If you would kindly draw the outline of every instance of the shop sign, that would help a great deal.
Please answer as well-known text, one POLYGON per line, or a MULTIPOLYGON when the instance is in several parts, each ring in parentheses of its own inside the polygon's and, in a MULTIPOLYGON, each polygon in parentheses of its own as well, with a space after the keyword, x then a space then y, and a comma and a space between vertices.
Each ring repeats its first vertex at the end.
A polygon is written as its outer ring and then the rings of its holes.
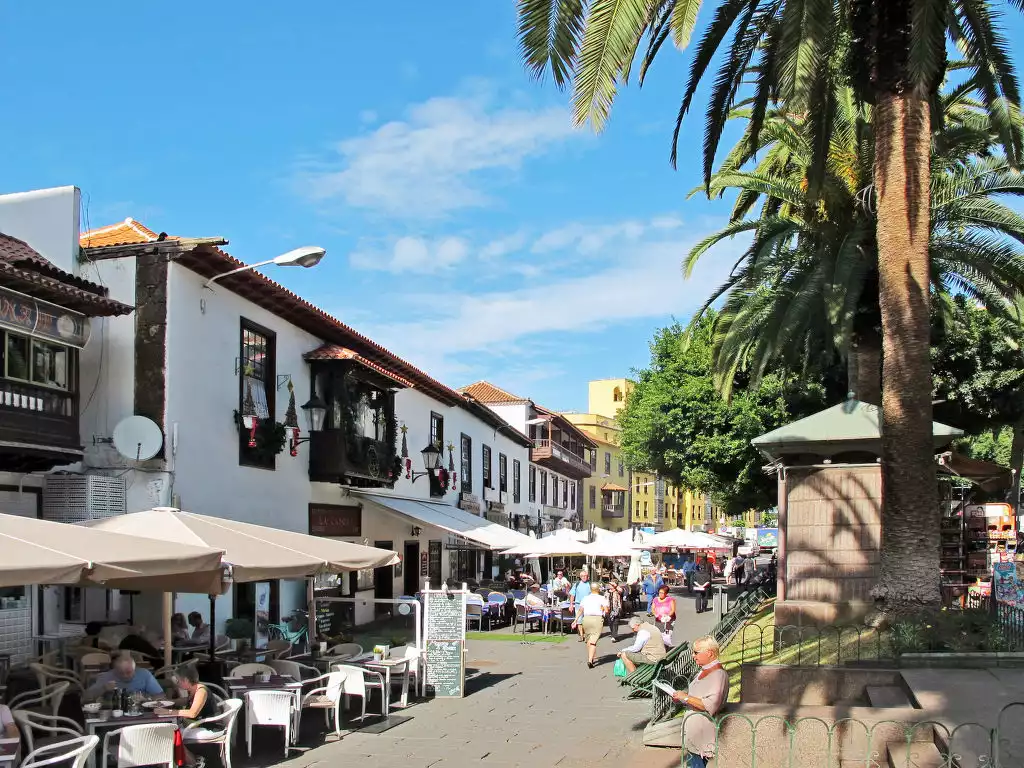
POLYGON ((314 536, 331 537, 361 537, 361 507, 323 504, 309 504, 309 534, 314 536))
POLYGON ((502 502, 488 501, 487 504, 487 508, 489 512, 501 513, 505 513, 505 506, 502 502))
POLYGON ((480 515, 481 511, 481 504, 479 498, 472 494, 463 492, 460 495, 457 507, 465 511, 470 512, 476 515, 480 515))

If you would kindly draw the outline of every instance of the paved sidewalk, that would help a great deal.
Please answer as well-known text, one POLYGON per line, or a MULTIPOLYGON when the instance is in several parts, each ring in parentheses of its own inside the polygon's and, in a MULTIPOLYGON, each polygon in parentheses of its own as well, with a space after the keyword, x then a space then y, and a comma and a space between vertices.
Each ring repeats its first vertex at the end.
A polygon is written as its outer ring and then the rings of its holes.
MULTIPOLYGON (((649 714, 649 700, 628 701, 612 672, 614 654, 630 643, 624 626, 622 640, 614 645, 605 630, 598 647, 599 666, 590 671, 585 664, 585 646, 573 636, 561 643, 474 640, 468 643, 467 696, 462 699, 435 699, 424 701, 405 711, 412 719, 380 734, 350 733, 337 742, 332 735, 324 745, 291 754, 289 760, 276 763, 283 768, 346 764, 372 766, 376 768, 444 768, 467 765, 578 768, 601 766, 659 768, 679 765, 679 751, 642 748, 642 732, 649 714)), ((687 596, 677 594, 679 621, 676 638, 687 641, 709 630, 715 621, 713 612, 696 615, 687 596)), ((281 759, 260 746, 260 757, 247 760, 239 753, 236 765, 264 766, 281 759)), ((324 728, 319 713, 309 713, 309 727, 303 727, 303 744, 324 728)), ((260 739, 269 748, 280 743, 276 733, 260 739)))

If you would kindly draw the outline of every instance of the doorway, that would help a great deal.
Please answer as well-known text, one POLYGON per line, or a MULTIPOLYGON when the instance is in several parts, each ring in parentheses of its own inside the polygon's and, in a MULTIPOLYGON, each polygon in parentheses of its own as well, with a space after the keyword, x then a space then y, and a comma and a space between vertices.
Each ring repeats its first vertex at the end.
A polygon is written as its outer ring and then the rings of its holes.
MULTIPOLYGON (((394 575, 393 566, 384 566, 375 569, 374 576, 374 591, 375 599, 394 599, 394 575)), ((375 606, 375 617, 386 617, 392 615, 393 606, 388 604, 377 604, 375 606)), ((374 546, 381 549, 393 550, 393 541, 375 541, 374 546)))
POLYGON ((409 596, 415 595, 419 590, 420 552, 419 541, 406 541, 404 545, 403 570, 403 594, 409 596))

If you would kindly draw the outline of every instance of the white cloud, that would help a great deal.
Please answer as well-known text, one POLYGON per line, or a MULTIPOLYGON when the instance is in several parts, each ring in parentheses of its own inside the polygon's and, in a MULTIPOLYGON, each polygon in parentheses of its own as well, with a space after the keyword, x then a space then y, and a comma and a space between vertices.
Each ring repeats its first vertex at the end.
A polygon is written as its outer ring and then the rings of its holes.
POLYGON ((533 244, 531 250, 537 254, 541 254, 570 249, 581 254, 595 254, 601 252, 612 242, 617 240, 637 242, 654 229, 663 231, 677 229, 683 224, 680 220, 670 217, 660 216, 647 221, 632 220, 600 225, 572 222, 544 233, 533 244))
POLYGON ((495 105, 484 89, 478 86, 470 96, 432 98, 409 108, 406 119, 388 122, 373 131, 336 143, 332 156, 305 162, 296 179, 301 192, 317 202, 339 200, 352 207, 401 218, 435 218, 459 210, 488 205, 491 197, 483 190, 482 177, 492 171, 515 171, 530 157, 541 155, 575 133, 566 108, 528 109, 495 105))
MULTIPOLYGON (((467 370, 460 357, 467 354, 507 355, 514 359, 521 358, 523 344, 544 334, 556 333, 560 344, 571 344, 564 334, 600 331, 615 325, 649 317, 665 321, 671 316, 688 317, 724 278, 734 260, 729 257, 746 247, 740 240, 723 244, 713 256, 706 257, 688 281, 682 278, 681 263, 687 251, 700 238, 698 234, 682 237, 672 229, 651 228, 652 236, 638 241, 633 222, 608 226, 619 234, 608 235, 604 245, 610 255, 609 266, 581 274, 548 275, 544 281, 512 289, 451 293, 430 303, 426 312, 420 312, 415 320, 393 323, 368 329, 375 339, 431 371, 437 369, 448 373, 467 370)), ((575 248, 581 241, 579 236, 568 240, 564 248, 575 248)))
POLYGON ((395 273, 431 274, 449 269, 463 261, 469 253, 469 245, 464 239, 457 237, 447 237, 431 240, 423 238, 406 236, 398 238, 385 250, 364 247, 350 255, 351 266, 361 269, 389 271, 395 273))
POLYGON ((359 115, 359 119, 361 123, 369 125, 377 122, 378 118, 378 112, 368 109, 360 112, 359 115))
POLYGON ((480 250, 480 255, 486 260, 493 260, 521 250, 525 246, 527 239, 524 233, 520 232, 512 235, 498 238, 490 241, 483 245, 480 250))

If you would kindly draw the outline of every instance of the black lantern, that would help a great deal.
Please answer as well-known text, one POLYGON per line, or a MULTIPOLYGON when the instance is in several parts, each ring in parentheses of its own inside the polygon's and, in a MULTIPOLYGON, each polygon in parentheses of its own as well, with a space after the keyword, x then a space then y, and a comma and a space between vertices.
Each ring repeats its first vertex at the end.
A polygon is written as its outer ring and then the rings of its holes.
POLYGON ((304 412, 308 429, 311 432, 318 432, 322 430, 326 414, 326 405, 314 391, 309 401, 300 407, 304 412))
POLYGON ((430 444, 421 451, 425 470, 429 473, 440 469, 442 465, 443 454, 440 448, 434 444, 430 444))

